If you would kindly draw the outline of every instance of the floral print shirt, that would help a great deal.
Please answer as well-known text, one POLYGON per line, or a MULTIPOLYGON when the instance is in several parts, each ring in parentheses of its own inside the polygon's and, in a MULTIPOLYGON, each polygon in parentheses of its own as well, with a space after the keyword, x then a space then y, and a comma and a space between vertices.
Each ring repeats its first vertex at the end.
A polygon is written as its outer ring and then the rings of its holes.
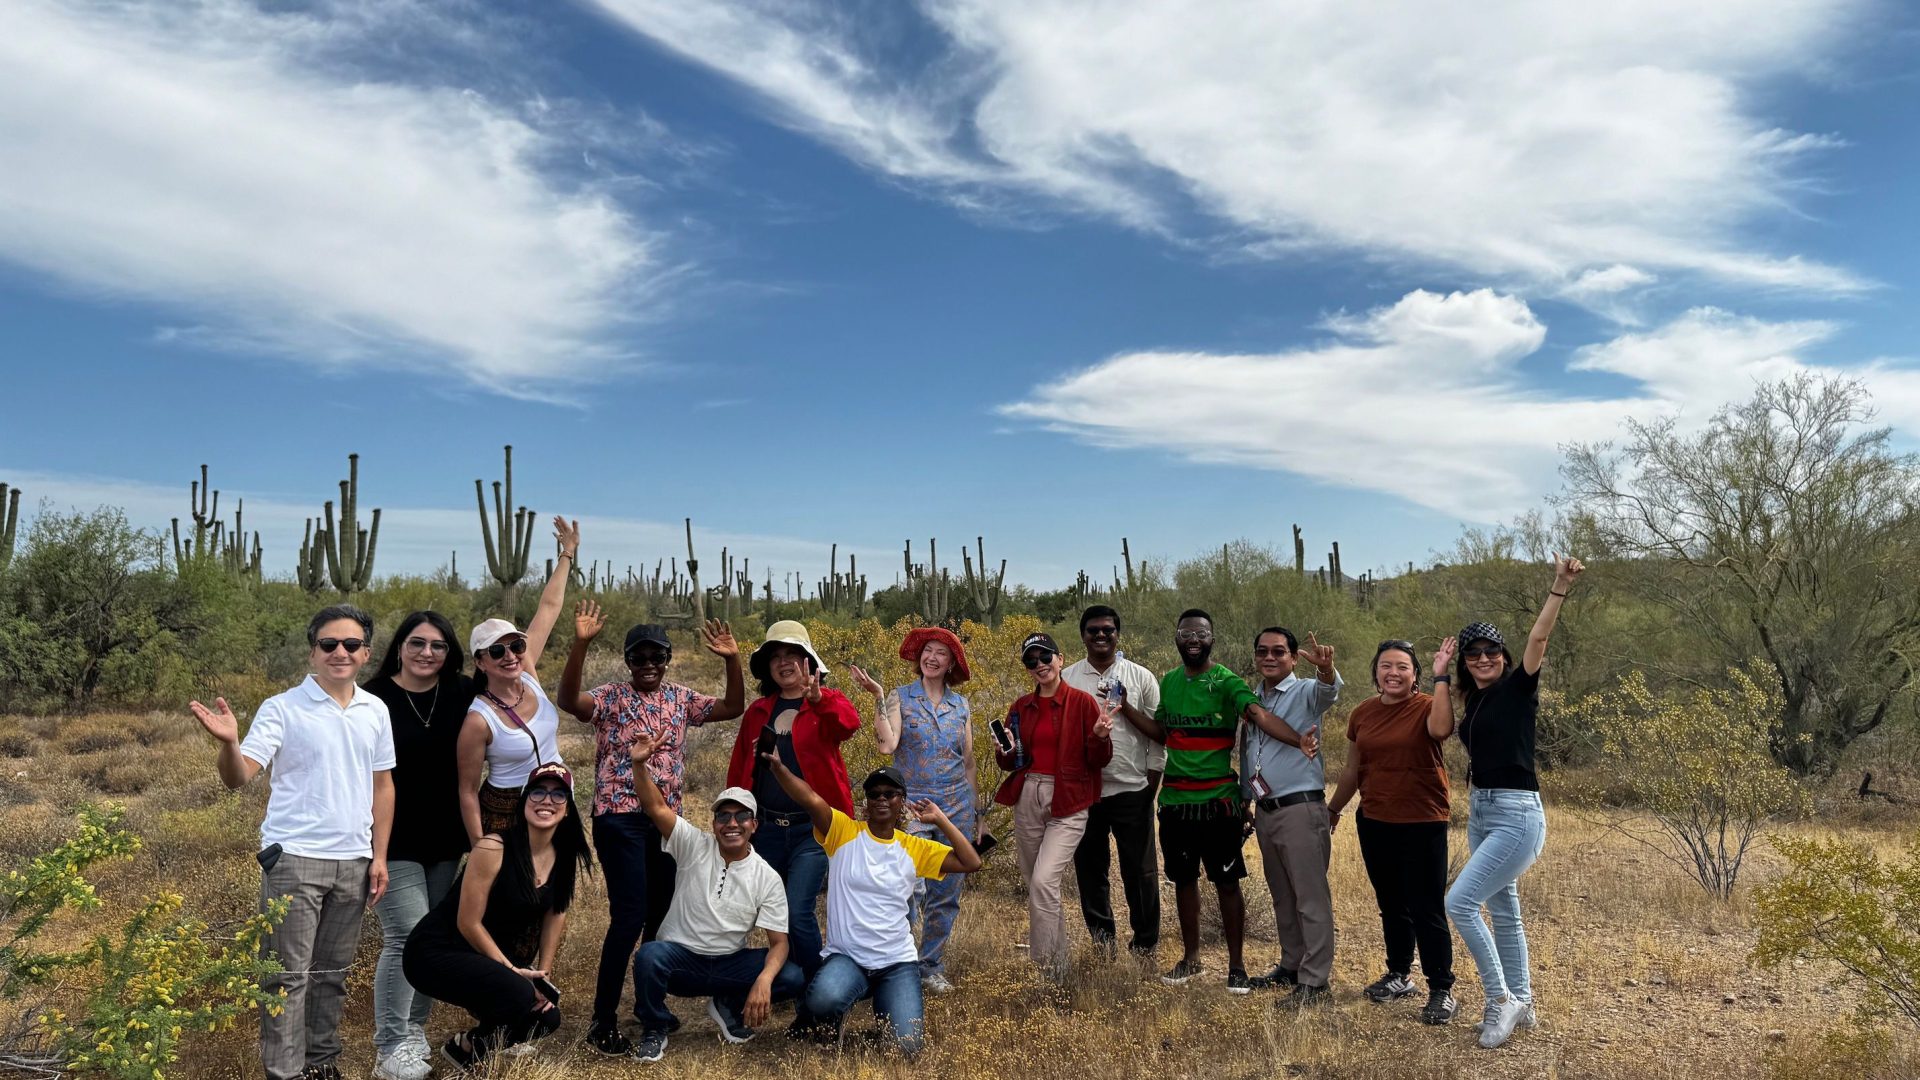
POLYGON ((653 693, 642 693, 628 683, 609 683, 589 691, 596 705, 592 720, 597 744, 593 814, 639 812, 640 806, 634 784, 630 746, 637 732, 646 731, 658 745, 648 764, 653 781, 661 791, 668 806, 678 811, 681 801, 684 771, 683 741, 686 728, 707 723, 715 711, 717 699, 677 684, 664 683, 653 693))

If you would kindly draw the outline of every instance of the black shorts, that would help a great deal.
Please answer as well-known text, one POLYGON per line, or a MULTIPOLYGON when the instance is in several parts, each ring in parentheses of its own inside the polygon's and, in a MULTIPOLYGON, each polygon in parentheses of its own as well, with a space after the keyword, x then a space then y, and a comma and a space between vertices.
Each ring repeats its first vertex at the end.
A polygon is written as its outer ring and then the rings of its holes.
POLYGON ((1231 811, 1231 804, 1223 803, 1216 809, 1193 806, 1161 808, 1159 819, 1160 841, 1167 878, 1177 885, 1197 883, 1203 865, 1208 879, 1217 884, 1233 883, 1248 875, 1242 852, 1245 838, 1243 816, 1231 811))

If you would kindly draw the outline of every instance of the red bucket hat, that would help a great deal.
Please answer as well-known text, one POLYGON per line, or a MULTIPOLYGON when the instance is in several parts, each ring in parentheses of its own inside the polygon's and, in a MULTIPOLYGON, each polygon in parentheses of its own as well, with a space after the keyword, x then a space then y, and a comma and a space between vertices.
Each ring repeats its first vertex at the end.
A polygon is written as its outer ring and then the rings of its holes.
POLYGON ((922 627, 914 629, 907 634, 899 652, 901 658, 917 666, 920 655, 926 645, 931 642, 938 642, 946 646, 953 656, 954 667, 947 681, 950 686, 967 682, 970 678, 970 670, 964 648, 956 635, 943 627, 922 627))

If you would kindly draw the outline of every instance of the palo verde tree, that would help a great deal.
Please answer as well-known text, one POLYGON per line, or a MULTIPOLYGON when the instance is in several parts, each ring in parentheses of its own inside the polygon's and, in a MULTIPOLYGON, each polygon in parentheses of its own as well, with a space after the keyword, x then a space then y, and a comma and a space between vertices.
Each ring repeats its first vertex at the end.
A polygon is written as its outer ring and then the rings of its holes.
POLYGON ((1575 446, 1563 468, 1569 505, 1601 551, 1634 564, 1623 582, 1694 629, 1706 654, 1693 658, 1702 665, 1728 669, 1755 655, 1763 657, 1779 686, 1782 708, 1770 741, 1774 759, 1801 775, 1829 769, 1845 746, 1912 704, 1920 617, 1920 461, 1890 450, 1888 429, 1863 427, 1871 417, 1867 391, 1857 382, 1802 376, 1761 387, 1748 402, 1723 409, 1702 431, 1684 432, 1670 419, 1628 422, 1626 445, 1575 446))

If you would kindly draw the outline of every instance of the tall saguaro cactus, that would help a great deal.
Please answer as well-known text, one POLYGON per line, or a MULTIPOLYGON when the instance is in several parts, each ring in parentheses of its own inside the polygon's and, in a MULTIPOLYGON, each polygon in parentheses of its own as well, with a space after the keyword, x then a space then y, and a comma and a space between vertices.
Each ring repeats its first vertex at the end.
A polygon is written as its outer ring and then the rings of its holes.
POLYGON ((243 525, 244 500, 236 500, 235 518, 232 529, 227 532, 220 549, 220 558, 223 567, 229 574, 256 582, 262 578, 263 547, 257 530, 249 536, 243 525))
POLYGON ((966 593, 978 614, 994 627, 999 625, 1006 561, 1001 559, 998 573, 988 575, 983 537, 976 536, 978 563, 962 545, 963 577, 966 593))
POLYGON ((249 537, 244 528, 244 500, 237 500, 235 518, 230 530, 219 514, 219 491, 210 487, 208 464, 200 465, 200 480, 190 482, 189 511, 193 524, 190 536, 183 535, 180 518, 171 519, 172 538, 177 567, 184 569, 190 564, 205 564, 216 560, 223 570, 237 577, 258 581, 261 575, 262 546, 257 531, 249 537))
POLYGON ((327 584, 324 562, 325 527, 319 518, 308 518, 306 524, 296 566, 296 578, 301 587, 309 594, 318 594, 327 584))
POLYGON ((910 539, 905 542, 904 559, 905 579, 909 594, 915 599, 917 608, 928 625, 942 625, 948 617, 951 579, 950 573, 937 567, 937 539, 929 538, 929 561, 923 566, 912 561, 910 539))
POLYGON ((370 529, 360 529, 358 515, 358 453, 349 454, 349 478, 340 482, 340 515, 336 525, 333 500, 324 503, 324 529, 320 546, 325 554, 329 577, 336 591, 349 595, 368 588, 371 582, 381 514, 379 507, 372 510, 370 529))
POLYGON ((496 480, 492 485, 494 500, 493 520, 490 524, 482 480, 475 479, 476 496, 489 575, 509 593, 507 606, 511 607, 511 593, 528 572, 535 513, 524 505, 514 509, 511 444, 505 446, 504 495, 502 482, 496 480))
POLYGON ((0 483, 0 571, 4 571, 10 561, 14 551, 17 528, 19 502, 22 494, 19 488, 10 488, 6 483, 0 483))

